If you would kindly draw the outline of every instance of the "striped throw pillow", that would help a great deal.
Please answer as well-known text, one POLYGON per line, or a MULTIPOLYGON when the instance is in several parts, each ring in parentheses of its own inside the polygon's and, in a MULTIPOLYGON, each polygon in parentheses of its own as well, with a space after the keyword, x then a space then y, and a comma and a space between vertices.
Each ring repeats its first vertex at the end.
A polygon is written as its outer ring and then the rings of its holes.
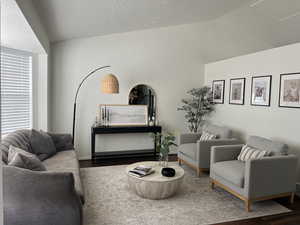
POLYGON ((253 159, 259 159, 269 155, 269 153, 268 151, 256 149, 251 147, 247 145, 244 145, 238 157, 238 160, 243 161, 245 161, 253 159))
POLYGON ((212 134, 209 133, 204 131, 201 135, 200 139, 198 140, 202 141, 206 141, 214 139, 216 139, 216 135, 212 134))

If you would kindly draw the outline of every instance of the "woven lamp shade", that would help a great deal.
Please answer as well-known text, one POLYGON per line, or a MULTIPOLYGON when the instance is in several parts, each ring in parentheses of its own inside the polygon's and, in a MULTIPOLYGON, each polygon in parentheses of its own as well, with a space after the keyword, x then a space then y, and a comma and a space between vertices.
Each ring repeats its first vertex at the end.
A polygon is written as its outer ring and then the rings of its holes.
POLYGON ((116 76, 112 74, 106 74, 108 75, 104 76, 101 82, 101 89, 102 93, 112 94, 119 93, 119 84, 118 80, 116 76))

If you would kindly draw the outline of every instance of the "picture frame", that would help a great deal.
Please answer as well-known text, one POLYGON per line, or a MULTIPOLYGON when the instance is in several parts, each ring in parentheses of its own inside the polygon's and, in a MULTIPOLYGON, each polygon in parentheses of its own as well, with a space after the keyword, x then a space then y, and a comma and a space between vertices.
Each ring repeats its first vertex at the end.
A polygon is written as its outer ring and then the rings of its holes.
POLYGON ((225 80, 213 80, 212 88, 213 98, 213 102, 217 104, 224 104, 225 85, 225 80))
POLYGON ((147 126, 148 124, 148 106, 146 105, 134 105, 108 104, 100 104, 99 107, 99 116, 101 125, 106 126, 147 126))
POLYGON ((298 73, 289 73, 281 74, 280 77, 279 98, 279 107, 292 108, 300 108, 300 72, 296 72, 298 73))
POLYGON ((272 76, 270 75, 266 75, 264 76, 254 76, 252 77, 251 90, 251 95, 250 104, 254 106, 263 106, 270 107, 271 101, 272 78, 272 76))
POLYGON ((230 85, 229 100, 229 104, 240 105, 244 105, 245 92, 245 88, 246 80, 245 78, 233 78, 235 79, 230 79, 230 85))

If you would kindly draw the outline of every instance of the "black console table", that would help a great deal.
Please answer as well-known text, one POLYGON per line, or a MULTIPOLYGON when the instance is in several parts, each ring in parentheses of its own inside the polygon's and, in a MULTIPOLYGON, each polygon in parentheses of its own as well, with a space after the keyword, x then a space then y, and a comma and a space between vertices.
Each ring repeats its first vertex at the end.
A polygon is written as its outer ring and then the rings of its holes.
POLYGON ((162 126, 101 126, 97 127, 92 127, 91 130, 91 150, 92 160, 102 159, 121 158, 126 157, 147 156, 151 156, 156 157, 157 152, 156 150, 157 146, 156 145, 156 141, 154 141, 154 149, 146 150, 130 150, 118 151, 100 152, 96 152, 95 149, 95 138, 97 134, 109 134, 130 133, 155 133, 153 134, 161 133, 162 128, 160 127, 162 126))

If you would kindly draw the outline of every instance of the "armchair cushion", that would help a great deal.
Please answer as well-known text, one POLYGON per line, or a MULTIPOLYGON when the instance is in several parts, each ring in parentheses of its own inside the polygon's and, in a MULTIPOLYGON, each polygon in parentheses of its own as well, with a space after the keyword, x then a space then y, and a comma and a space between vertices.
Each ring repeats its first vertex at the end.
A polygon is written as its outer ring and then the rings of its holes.
POLYGON ((209 133, 205 131, 204 131, 201 136, 199 140, 202 141, 206 141, 210 140, 218 138, 217 137, 217 135, 209 133))
POLYGON ((269 155, 269 151, 268 153, 267 151, 253 148, 247 145, 244 145, 237 159, 241 161, 245 161, 253 159, 259 159, 269 155))
POLYGON ((236 160, 233 160, 229 161, 224 161, 215 163, 211 165, 211 171, 217 175, 228 181, 241 188, 245 187, 244 186, 245 170, 245 163, 241 161, 236 160))
POLYGON ((209 124, 208 124, 204 126, 202 130, 203 132, 207 132, 211 134, 213 134, 217 136, 217 138, 222 139, 224 139, 231 138, 232 134, 232 131, 229 129, 225 127, 218 126, 209 124))
POLYGON ((256 136, 252 136, 248 138, 247 145, 248 145, 255 148, 267 151, 271 153, 271 155, 287 155, 288 153, 288 146, 285 144, 275 141, 268 140, 268 139, 256 136))
POLYGON ((178 151, 185 155, 194 160, 196 160, 197 148, 197 144, 195 143, 186 143, 188 144, 183 144, 179 146, 178 151))

